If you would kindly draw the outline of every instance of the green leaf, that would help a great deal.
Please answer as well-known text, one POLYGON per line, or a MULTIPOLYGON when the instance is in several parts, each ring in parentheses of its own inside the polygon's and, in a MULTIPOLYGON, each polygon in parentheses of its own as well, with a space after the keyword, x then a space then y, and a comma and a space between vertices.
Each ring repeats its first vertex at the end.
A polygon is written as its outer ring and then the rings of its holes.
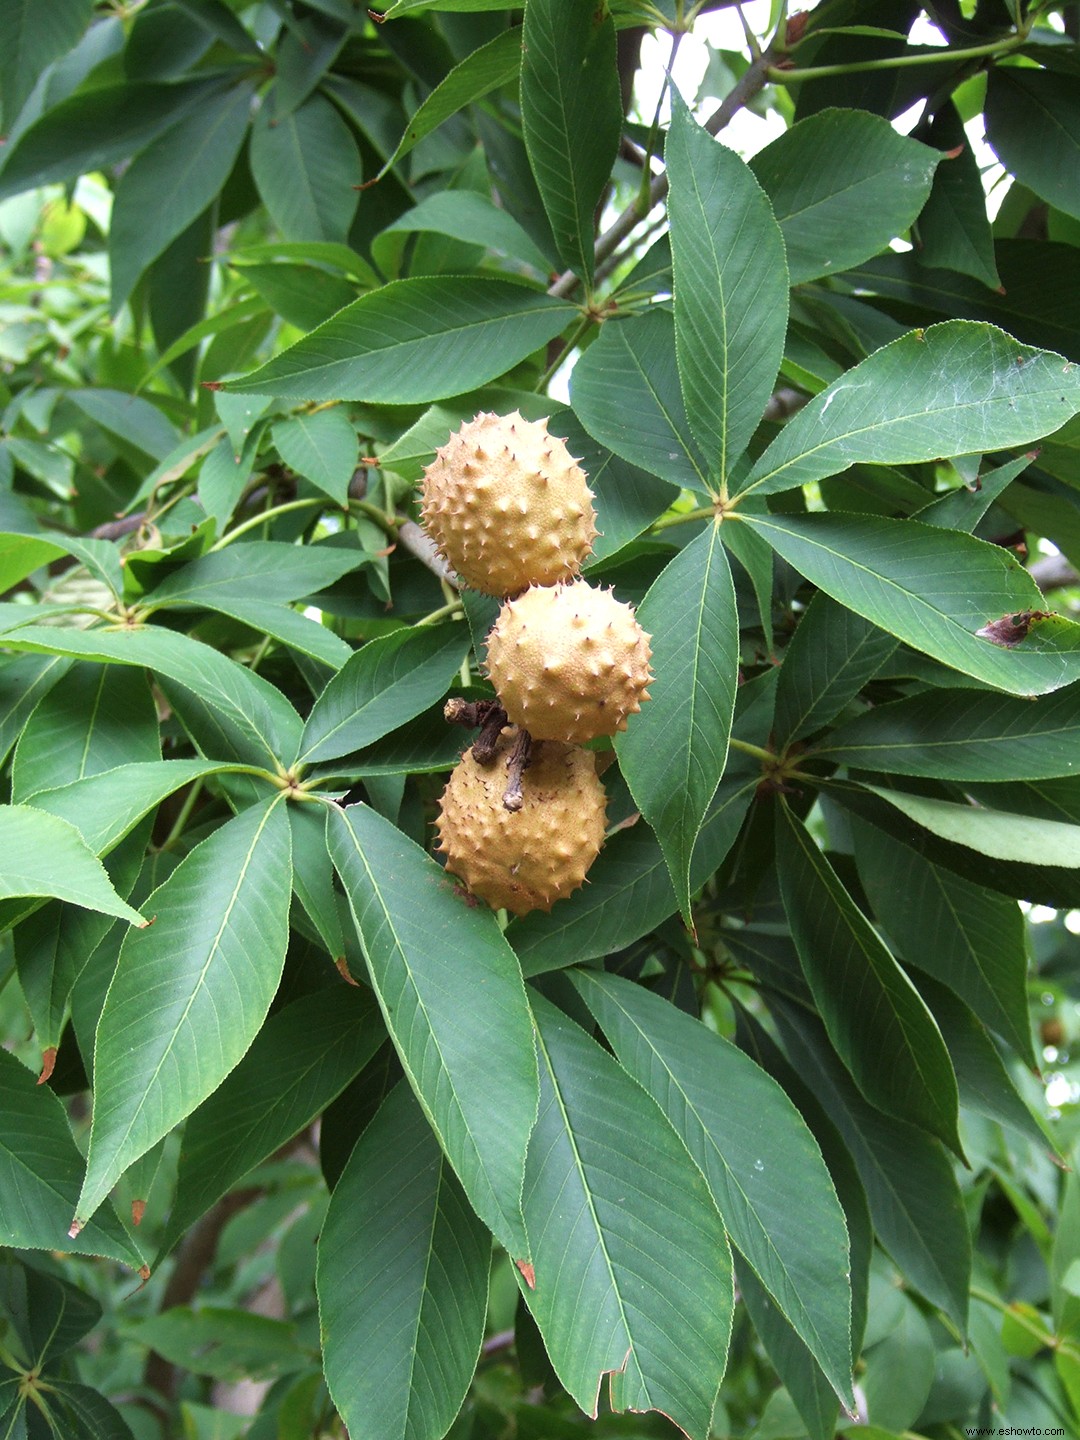
POLYGON ((397 146, 375 179, 380 179, 418 143, 464 106, 482 98, 493 90, 511 82, 518 74, 521 62, 522 34, 521 26, 503 31, 476 49, 450 71, 430 93, 415 112, 397 146))
POLYGON ((278 758, 286 766, 295 756, 302 728, 299 716, 277 688, 213 648, 180 633, 153 626, 112 631, 99 629, 89 631, 27 626, 4 637, 6 648, 145 667, 175 684, 204 722, 204 733, 212 733, 225 759, 236 756, 240 761, 273 768, 278 758))
POLYGON ((326 1382, 334 1403, 353 1434, 370 1433, 396 1440, 439 1440, 452 1425, 472 1380, 484 1335, 491 1256, 490 1236, 473 1213, 410 1087, 402 1083, 390 1094, 363 1133, 335 1187, 319 1241, 317 1284, 326 1382))
POLYGON ((228 383, 236 393, 292 396, 316 401, 350 399, 397 404, 433 401, 487 384, 555 337, 577 313, 575 307, 508 280, 476 277, 420 277, 392 282, 360 298, 250 376, 228 383))
POLYGON ((1029 468, 1038 452, 1029 452, 1015 460, 996 467, 977 476, 974 489, 969 489, 966 483, 937 498, 917 511, 914 517, 921 522, 945 528, 961 530, 971 533, 993 504, 1019 475, 1029 468))
POLYGON ((56 816, 74 826, 95 854, 105 854, 130 832, 139 820, 168 796, 184 785, 217 773, 231 773, 248 768, 202 760, 159 760, 152 762, 135 762, 46 791, 37 792, 33 798, 34 808, 56 816))
POLYGON ((304 764, 338 757, 367 746, 425 710, 443 696, 471 644, 467 626, 458 623, 402 629, 366 643, 333 678, 314 705, 306 725, 299 758, 304 764))
POLYGON ((272 427, 272 441, 286 465, 309 480, 343 508, 347 503, 349 487, 359 459, 359 441, 354 427, 341 409, 333 408, 298 415, 272 427))
POLYGON ((534 1288, 522 1287, 559 1379, 582 1409, 595 1419, 603 1376, 609 1373, 612 1410, 660 1411, 695 1440, 705 1440, 726 1361, 733 1304, 733 1280, 727 1238, 703 1177, 658 1107, 601 1047, 547 1001, 533 997, 541 1051, 541 1108, 530 1146, 523 1201, 534 1271, 534 1288))
POLYGON ((160 759, 161 745, 157 712, 146 677, 136 671, 84 663, 75 665, 41 701, 27 723, 17 746, 12 769, 12 799, 18 802, 29 800, 36 792, 57 787, 116 767, 128 761, 152 761, 160 759))
POLYGON ((78 176, 108 168, 128 158, 220 90, 220 77, 160 84, 126 80, 100 85, 65 99, 49 110, 20 136, 0 170, 0 199, 52 183, 75 180, 78 176))
POLYGON ((783 240, 767 199, 745 162, 695 123, 684 103, 673 96, 673 116, 664 153, 671 187, 668 203, 674 283, 674 313, 680 377, 690 427, 707 462, 710 481, 726 479, 757 427, 774 386, 783 356, 788 313, 788 277, 783 240))
MULTIPOLYGON (((655 928, 679 908, 661 846, 652 831, 639 823, 608 838, 589 872, 587 885, 553 907, 551 914, 535 912, 513 922, 506 933, 521 960, 524 973, 529 976, 614 953, 655 928)), ((691 890, 699 888, 717 868, 733 846, 760 781, 760 771, 749 778, 745 771, 725 776, 710 807, 693 853, 690 878, 691 890)))
POLYGON ((994 66, 988 80, 985 111, 986 137, 1005 167, 1023 185, 1067 215, 1080 218, 1080 185, 1076 176, 1080 161, 1080 99, 1077 95, 1075 76, 1012 66, 994 66))
POLYGON ((811 601, 785 651, 778 684, 775 735, 778 743, 785 746, 815 731, 834 718, 876 673, 898 646, 895 638, 820 591, 811 601))
POLYGON ((142 274, 188 226, 212 204, 227 181, 248 129, 253 91, 250 85, 226 84, 215 93, 204 96, 197 107, 142 151, 125 171, 116 190, 109 228, 109 246, 112 310, 115 315, 131 295, 142 274))
POLYGON ((734 588, 717 524, 711 524, 667 565, 640 605, 637 618, 651 638, 655 690, 651 701, 615 741, 620 767, 641 813, 658 835, 682 914, 689 919, 691 858, 697 837, 725 767, 739 668, 739 631, 734 588))
POLYGON ((0 95, 2 102, 0 125, 7 135, 45 67, 69 51, 81 36, 91 18, 92 8, 91 0, 58 0, 46 6, 33 4, 28 0, 3 0, 0 4, 0 26, 5 38, 0 57, 0 95))
POLYGON ((987 212, 979 163, 968 141, 960 115, 951 101, 937 109, 927 135, 929 142, 946 153, 935 171, 932 189, 918 220, 919 258, 925 266, 958 271, 972 277, 995 291, 1001 287, 994 252, 994 238, 987 212))
POLYGON ((860 1095, 830 1047, 819 1023, 804 1012, 795 1012, 788 1003, 772 997, 769 1005, 794 1064, 840 1131, 860 1171, 878 1237, 913 1285, 954 1320, 962 1332, 966 1326, 971 1268, 971 1242, 963 1199, 955 1177, 953 1163, 937 1140, 915 1127, 882 1115, 860 1095))
POLYGON ((281 977, 287 941, 291 869, 289 826, 279 797, 239 814, 194 848, 145 904, 156 922, 139 936, 144 943, 133 947, 125 940, 98 1026, 94 1057, 95 1093, 87 1172, 76 1213, 78 1224, 92 1215, 125 1169, 206 1099, 241 1060, 262 1024, 281 977))
POLYGON ((66 392, 65 399, 70 400, 80 411, 110 434, 158 462, 174 450, 179 438, 178 433, 159 408, 148 400, 122 391, 100 387, 77 389, 66 392))
POLYGON ((821 1153, 803 1118, 778 1084, 737 1048, 669 1002, 635 984, 603 972, 583 970, 570 975, 601 1026, 620 1063, 661 1107, 704 1176, 734 1245, 745 1256, 789 1322, 817 1360, 842 1400, 851 1407, 850 1258, 845 1218, 821 1153))
POLYGON ((839 473, 856 462, 907 464, 1025 444, 1056 429, 1080 409, 1080 369, 1051 353, 1024 346, 991 325, 950 320, 922 331, 911 331, 873 353, 809 401, 789 422, 755 463, 740 488, 743 493, 773 494, 839 473))
POLYGON ((175 1196, 153 1268, 203 1213, 259 1164, 306 1127, 329 1105, 371 1058, 386 1036, 375 1002, 367 991, 335 983, 292 1002, 273 1014, 256 1037, 246 1055, 218 1089, 191 1114, 185 1128, 175 1196))
POLYGON ((605 321, 599 336, 576 363, 571 378, 571 398, 575 412, 590 436, 624 459, 672 483, 708 495, 707 466, 692 437, 679 382, 673 317, 667 310, 653 309, 632 318, 605 321))
POLYGON ((61 657, 49 656, 8 656, 0 666, 0 764, 5 762, 11 749, 21 734, 27 719, 39 702, 68 670, 71 662, 61 657))
POLYGON ((614 22, 606 6, 584 6, 576 0, 528 0, 522 30, 521 97, 522 130, 530 162, 562 261, 582 277, 591 290, 594 270, 595 211, 617 155, 622 129, 622 107, 614 22))
POLYGON ((791 285, 843 271, 874 255, 907 230, 925 204, 940 156, 929 147, 900 135, 886 119, 860 109, 823 109, 801 120, 752 158, 750 166, 770 199, 785 240, 791 285))
POLYGON ((578 460, 588 477, 589 488, 593 491, 600 530, 586 564, 586 569, 616 553, 639 535, 678 498, 678 490, 667 482, 630 463, 599 443, 589 434, 570 408, 555 410, 550 418, 549 430, 566 441, 571 454, 578 460))
POLYGON ((1024 918, 1016 901, 990 891, 937 865, 863 821, 852 820, 858 874, 877 917, 907 963, 937 978, 964 1000, 986 1025, 1003 1035, 1030 1065, 1035 1066, 1026 988, 1027 964, 1024 918))
POLYGON ((1040 611, 1043 597, 1026 571, 1002 549, 958 532, 945 531, 908 519, 818 513, 803 515, 745 515, 744 521, 760 532, 791 565, 835 600, 924 653, 999 690, 1021 695, 1037 695, 1065 686, 1080 675, 1080 660, 1072 648, 1072 627, 1066 627, 1065 649, 1039 648, 1039 624, 1032 624, 1030 639, 1010 649, 990 642, 977 633, 991 622, 1018 613, 1040 611))
POLYGON ((521 1214, 521 1189, 526 1149, 536 1112, 537 1086, 531 1017, 517 963, 491 911, 466 905, 437 863, 364 804, 328 813, 328 838, 331 854, 346 891, 378 1001, 408 1077, 477 1214, 513 1256, 527 1258, 527 1242, 521 1214))
POLYGON ((270 1378, 307 1367, 310 1355, 299 1345, 293 1324, 246 1310, 206 1305, 196 1309, 177 1304, 147 1318, 125 1324, 122 1336, 192 1373, 229 1381, 270 1378))
POLYGON ((54 897, 85 908, 121 918, 138 927, 144 927, 149 923, 117 894, 100 862, 74 826, 42 810, 25 805, 0 805, 0 852, 6 857, 0 877, 0 899, 28 897, 54 897))
POLYGON ((440 234, 471 244, 481 243, 485 248, 528 263, 544 277, 551 271, 549 261, 518 221, 486 195, 472 190, 437 192, 427 197, 383 229, 373 247, 374 258, 385 272, 392 273, 398 269, 398 249, 383 245, 381 237, 405 233, 426 232, 440 234))
POLYGON ((885 1114, 924 1128, 960 1153, 957 1125, 958 1091, 949 1056, 933 1017, 913 985, 846 892, 829 863, 803 825, 786 804, 780 808, 785 824, 778 829, 777 864, 784 904, 804 972, 832 1043, 865 1098, 885 1114))
POLYGON ((867 770, 945 779, 955 782, 1033 780, 1080 774, 1080 694, 1072 686, 1034 701, 964 689, 930 690, 875 708, 831 732, 815 753, 827 755, 830 760, 867 770))
POLYGON ((73 1138, 62 1102, 47 1086, 37 1085, 34 1075, 8 1052, 0 1050, 0 1238, 11 1247, 103 1256, 139 1269, 143 1261, 110 1208, 86 1225, 76 1240, 67 1235, 83 1168, 83 1160, 73 1138))
POLYGON ((736 1267, 736 1281, 739 1293, 769 1359, 799 1414, 811 1440, 834 1440, 840 1408, 839 1400, 817 1363, 787 1321, 752 1269, 741 1260, 736 1267))
POLYGON ((32 534, 0 534, 0 592, 7 591, 35 570, 66 554, 74 555, 90 572, 116 594, 122 591, 122 576, 116 547, 108 542, 46 533, 32 534))
POLYGON ((199 557, 172 571, 144 597, 148 607, 178 603, 214 607, 219 600, 245 599, 280 605, 316 594, 366 562, 362 549, 317 544, 295 545, 272 541, 247 541, 199 557))
POLYGON ((250 151, 251 171, 260 196, 277 228, 288 242, 317 241, 344 243, 357 207, 362 166, 352 132, 329 100, 315 93, 296 110, 284 116, 273 116, 270 106, 264 106, 253 124, 250 151))

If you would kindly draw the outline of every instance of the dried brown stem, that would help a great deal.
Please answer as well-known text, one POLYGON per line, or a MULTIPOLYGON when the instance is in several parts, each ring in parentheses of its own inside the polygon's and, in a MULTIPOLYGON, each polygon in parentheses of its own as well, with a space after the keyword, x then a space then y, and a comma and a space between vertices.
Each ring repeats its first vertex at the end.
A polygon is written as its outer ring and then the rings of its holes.
POLYGON ((530 763, 532 747, 532 741, 528 731, 523 729, 519 732, 508 762, 507 785, 503 795, 503 806, 507 811, 514 812, 520 811, 523 805, 522 782, 523 773, 530 763))
POLYGON ((472 750, 474 759, 481 765, 488 765, 494 760, 500 736, 508 721, 505 710, 495 701, 468 702, 457 696, 447 702, 444 708, 444 717, 448 723, 458 724, 468 728, 480 728, 481 733, 473 743, 472 750))

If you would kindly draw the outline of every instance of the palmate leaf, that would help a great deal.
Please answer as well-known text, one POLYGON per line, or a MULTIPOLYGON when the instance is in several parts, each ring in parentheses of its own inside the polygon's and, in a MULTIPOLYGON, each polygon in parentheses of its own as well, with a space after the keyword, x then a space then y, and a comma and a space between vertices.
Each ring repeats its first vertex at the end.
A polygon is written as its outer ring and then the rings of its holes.
POLYGON ((132 948, 125 942, 98 1026, 94 1058, 95 1094, 87 1172, 76 1213, 77 1224, 92 1215, 124 1170, 212 1093, 241 1059, 262 1025, 281 976, 288 938, 288 912, 291 883, 290 834, 281 796, 236 816, 193 850, 146 903, 156 923, 141 934, 145 943, 132 948))
POLYGON ((720 525, 711 525, 669 562, 638 608, 638 621, 651 637, 654 688, 651 701, 615 741, 621 769, 642 814, 656 832, 664 852, 681 911, 689 919, 691 858, 696 840, 725 765, 738 676, 739 640, 735 592, 720 535, 720 525))
POLYGON ((328 841, 332 859, 345 887, 375 992, 407 1075, 475 1210, 515 1258, 528 1259, 528 1243, 521 1214, 521 1189, 528 1139, 536 1115, 537 1081, 531 1017, 517 960, 502 936, 492 911, 467 905, 441 867, 391 824, 364 804, 328 811, 328 841))
POLYGON ((403 1082, 392 1091, 364 1131, 334 1189, 319 1241, 317 1282, 326 1382, 339 1412, 354 1434, 371 1433, 390 1440, 441 1440, 458 1413, 473 1376, 484 1335, 491 1256, 490 1235, 470 1207, 458 1181, 409 1086, 403 1082))
POLYGON ((746 1257, 791 1325, 813 1354, 844 1403, 851 1407, 850 1254, 843 1212, 821 1154, 805 1123, 780 1086, 747 1056, 675 1006, 638 985, 599 971, 579 970, 570 974, 625 1068, 660 1105, 704 1175, 733 1244, 746 1257))
POLYGON ((671 185, 669 203, 674 284, 674 315, 681 384, 690 427, 707 462, 710 481, 725 479, 758 425, 782 361, 788 310, 788 277, 783 240, 765 195, 745 162, 696 124, 682 100, 673 96, 673 117, 664 154, 671 185))

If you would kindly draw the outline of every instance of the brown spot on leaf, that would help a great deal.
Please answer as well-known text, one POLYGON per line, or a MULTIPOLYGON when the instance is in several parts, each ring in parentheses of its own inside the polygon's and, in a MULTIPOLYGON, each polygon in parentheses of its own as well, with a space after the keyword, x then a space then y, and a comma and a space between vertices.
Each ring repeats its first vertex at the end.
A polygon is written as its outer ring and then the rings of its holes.
POLYGON ((131 1203, 131 1211, 133 1223, 136 1227, 140 1225, 146 1210, 146 1201, 143 1199, 133 1199, 131 1203))
POLYGON ((51 1046, 45 1049, 42 1054, 42 1067, 37 1081, 38 1085, 47 1083, 53 1072, 57 1056, 57 1047, 51 1046))
POLYGON ((532 1263, 525 1260, 516 1260, 514 1263, 522 1275, 529 1289, 535 1289, 535 1271, 532 1263))
POLYGON ((343 955, 336 958, 334 962, 336 968, 344 980, 349 984, 359 989, 359 983, 352 976, 349 970, 346 956, 343 955))
POLYGON ((1041 610, 1029 610, 1009 614, 991 622, 977 631, 976 635, 1004 648, 1014 648, 1026 638, 1034 624, 1041 620, 1052 618, 1052 612, 1041 610))

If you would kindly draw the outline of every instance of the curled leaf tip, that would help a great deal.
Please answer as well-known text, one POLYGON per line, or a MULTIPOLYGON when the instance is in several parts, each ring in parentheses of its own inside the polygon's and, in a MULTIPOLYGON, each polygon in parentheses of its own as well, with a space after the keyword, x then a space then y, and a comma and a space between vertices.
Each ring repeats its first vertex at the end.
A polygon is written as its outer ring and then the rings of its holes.
POLYGON ((57 1056, 57 1047, 51 1046, 44 1049, 42 1053, 42 1068, 36 1083, 40 1085, 47 1083, 53 1072, 57 1056))
POLYGON ((71 1239, 76 1239, 80 1233, 84 1226, 85 1222, 77 1217, 75 1217, 68 1231, 68 1237, 71 1239))
POLYGON ((535 1272, 533 1264, 529 1261, 525 1260, 515 1260, 515 1264, 524 1278, 525 1282, 529 1289, 535 1289, 535 1272))

